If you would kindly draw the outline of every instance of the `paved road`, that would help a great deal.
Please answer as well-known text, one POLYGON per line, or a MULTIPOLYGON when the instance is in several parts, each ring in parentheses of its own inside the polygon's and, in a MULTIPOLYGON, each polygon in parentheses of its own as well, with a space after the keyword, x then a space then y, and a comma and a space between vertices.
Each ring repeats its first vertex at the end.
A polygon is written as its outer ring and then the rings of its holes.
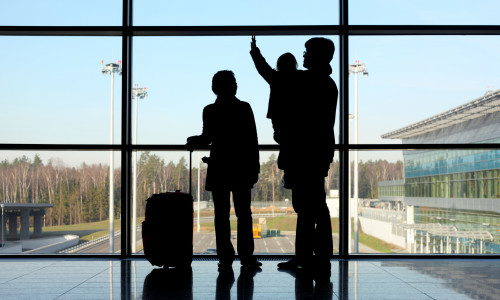
MULTIPOLYGON (((294 244, 295 236, 289 235, 283 235, 279 237, 270 237, 259 239, 254 239, 255 247, 255 253, 294 253, 294 244)), ((215 241, 215 233, 213 232, 204 233, 202 232, 198 233, 194 232, 194 253, 205 253, 207 249, 212 248, 216 248, 215 241)), ((236 250, 236 232, 232 232, 231 242, 236 250)))

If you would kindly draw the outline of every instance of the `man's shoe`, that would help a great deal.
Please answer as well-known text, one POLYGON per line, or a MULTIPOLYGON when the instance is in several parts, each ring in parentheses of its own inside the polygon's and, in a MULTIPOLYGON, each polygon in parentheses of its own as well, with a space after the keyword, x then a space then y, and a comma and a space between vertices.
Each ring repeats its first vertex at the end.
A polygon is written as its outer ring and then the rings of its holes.
POLYGON ((278 263, 277 266, 278 268, 282 269, 295 270, 297 267, 297 260, 294 258, 291 259, 285 262, 278 263))

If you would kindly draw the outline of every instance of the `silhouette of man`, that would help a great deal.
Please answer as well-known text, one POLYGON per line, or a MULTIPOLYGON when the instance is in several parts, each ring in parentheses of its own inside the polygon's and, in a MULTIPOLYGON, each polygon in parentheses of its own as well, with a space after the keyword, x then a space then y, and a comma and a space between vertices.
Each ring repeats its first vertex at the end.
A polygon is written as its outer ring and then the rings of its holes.
POLYGON ((256 128, 253 112, 249 104, 236 98, 237 84, 233 72, 225 70, 217 72, 213 77, 212 84, 212 90, 217 96, 215 103, 207 105, 203 111, 203 130, 201 135, 190 137, 186 145, 189 150, 210 145, 210 157, 204 159, 208 166, 205 189, 211 191, 214 203, 215 213, 216 246, 219 259, 219 271, 231 269, 235 254, 233 246, 230 239, 231 233, 229 217, 230 213, 230 195, 232 191, 235 211, 237 218, 237 250, 243 267, 257 267, 261 265, 253 256, 254 246, 252 226, 251 197, 251 189, 258 180, 260 169, 258 143, 256 128))
MULTIPOLYGON (((330 64, 335 48, 331 40, 323 38, 312 38, 305 43, 305 48, 303 66, 308 70, 295 72, 293 77, 286 78, 282 77, 275 80, 281 84, 287 83, 290 92, 286 93, 288 98, 282 110, 274 113, 284 114, 280 137, 280 154, 278 158, 279 166, 285 173, 285 187, 292 189, 292 203, 297 215, 296 240, 295 244, 296 254, 291 260, 278 264, 278 268, 292 269, 303 268, 330 269, 330 258, 333 251, 333 246, 330 213, 326 203, 326 196, 324 182, 334 155, 334 127, 338 91, 337 86, 330 76, 332 72, 330 64), (281 157, 286 152, 286 161, 281 157)), ((260 53, 256 47, 252 47, 251 54, 255 62, 260 53)))

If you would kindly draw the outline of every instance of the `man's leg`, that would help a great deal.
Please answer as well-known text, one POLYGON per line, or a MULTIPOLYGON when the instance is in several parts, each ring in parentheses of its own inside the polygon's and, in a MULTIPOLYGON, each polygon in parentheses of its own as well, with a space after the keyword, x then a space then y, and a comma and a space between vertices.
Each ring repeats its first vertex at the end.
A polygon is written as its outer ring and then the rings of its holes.
POLYGON ((311 183, 311 189, 314 190, 314 197, 312 203, 314 221, 316 225, 314 236, 314 249, 316 261, 322 266, 329 268, 330 264, 330 259, 333 252, 333 244, 330 213, 326 201, 326 195, 324 187, 324 178, 319 178, 312 182, 311 183))
POLYGON ((333 251, 333 246, 330 215, 326 202, 326 194, 324 188, 324 177, 312 177, 306 178, 297 179, 294 185, 292 197, 292 202, 294 209, 297 213, 296 241, 295 245, 296 253, 296 257, 287 266, 286 263, 278 264, 278 267, 287 268, 292 268, 298 265, 306 267, 312 263, 313 251, 316 255, 318 260, 327 266, 333 251))
POLYGON ((230 190, 214 190, 212 192, 214 204, 214 212, 215 214, 214 219, 216 235, 216 242, 217 254, 219 258, 221 264, 231 265, 234 259, 235 252, 230 239, 231 234, 230 229, 230 223, 229 219, 230 209, 230 190))
POLYGON ((313 254, 313 247, 315 228, 314 216, 311 204, 312 197, 310 188, 303 181, 297 180, 292 191, 292 203, 297 215, 296 236, 295 247, 297 261, 304 264, 308 264, 311 262, 313 254))

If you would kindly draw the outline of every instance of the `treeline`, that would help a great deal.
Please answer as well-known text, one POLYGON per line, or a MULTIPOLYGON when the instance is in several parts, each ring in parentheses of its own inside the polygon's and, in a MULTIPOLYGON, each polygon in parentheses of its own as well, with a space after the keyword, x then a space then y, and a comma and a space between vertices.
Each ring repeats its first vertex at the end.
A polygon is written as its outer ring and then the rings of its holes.
MULTIPOLYGON (((11 203, 49 203, 55 206, 46 211, 46 226, 74 224, 99 221, 109 219, 109 165, 82 163, 79 167, 69 167, 58 161, 42 162, 38 154, 33 159, 23 156, 12 161, 4 160, 0 162, 0 202, 11 203)), ((143 151, 138 159, 137 194, 137 216, 144 216, 145 200, 153 193, 178 190, 187 191, 189 181, 188 162, 182 156, 177 163, 167 162, 156 154, 143 151)), ((399 161, 395 163, 380 160, 376 161, 360 162, 359 196, 363 198, 378 198, 377 181, 403 179, 403 163, 399 161)), ((271 155, 267 162, 261 162, 261 171, 258 182, 252 191, 252 201, 273 202, 292 198, 291 191, 282 187, 283 172, 277 167, 276 155, 271 155)), ((114 196, 115 218, 120 215, 121 169, 114 169, 114 196)), ((326 182, 326 189, 339 189, 339 162, 332 163, 326 182)), ((204 189, 206 174, 206 164, 200 168, 200 201, 208 201, 212 195, 204 189)), ((193 165, 192 176, 192 192, 196 199, 198 183, 198 167, 193 165)))
MULTIPOLYGON (((365 162, 360 161, 358 168, 359 176, 359 189, 358 193, 360 198, 374 199, 378 199, 378 181, 384 181, 400 180, 404 179, 404 165, 402 161, 398 161, 394 163, 383 160, 377 160, 375 161, 369 160, 365 162)), ((353 178, 354 166, 351 162, 351 179, 353 178)), ((352 181, 351 183, 351 194, 354 190, 352 181)))

